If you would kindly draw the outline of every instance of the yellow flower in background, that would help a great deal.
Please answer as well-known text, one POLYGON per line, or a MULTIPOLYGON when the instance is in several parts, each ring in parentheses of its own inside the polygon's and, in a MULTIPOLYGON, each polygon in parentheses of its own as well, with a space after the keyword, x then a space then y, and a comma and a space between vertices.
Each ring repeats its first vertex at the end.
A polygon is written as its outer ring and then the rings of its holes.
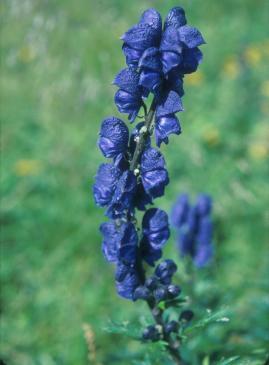
POLYGON ((238 61, 234 58, 229 58, 224 65, 223 70, 223 74, 229 78, 231 79, 235 79, 239 74, 240 70, 240 65, 238 61))
POLYGON ((252 45, 247 48, 246 49, 244 53, 244 57, 247 63, 252 66, 256 66, 261 61, 262 55, 261 49, 260 47, 256 45, 252 45))
POLYGON ((263 143, 259 143, 258 142, 251 144, 249 147, 248 152, 251 157, 257 160, 262 160, 269 156, 269 146, 267 146, 263 143))
POLYGON ((29 176, 38 175, 42 167, 41 161, 37 160, 23 159, 19 160, 15 163, 14 169, 17 176, 29 176))
POLYGON ((206 129, 203 133, 202 138, 203 140, 208 146, 213 147, 219 144, 220 142, 220 133, 218 129, 214 127, 210 127, 212 128, 206 129))
POLYGON ((24 63, 28 63, 34 60, 36 56, 36 53, 34 49, 31 45, 25 45, 20 48, 18 55, 19 60, 24 63))
POLYGON ((269 97, 269 80, 265 80, 267 81, 264 81, 261 87, 261 91, 262 95, 267 96, 265 97, 269 97))
POLYGON ((197 86, 203 83, 204 79, 204 74, 200 71, 198 71, 196 72, 189 75, 188 74, 185 80, 186 80, 186 84, 193 86, 197 86))

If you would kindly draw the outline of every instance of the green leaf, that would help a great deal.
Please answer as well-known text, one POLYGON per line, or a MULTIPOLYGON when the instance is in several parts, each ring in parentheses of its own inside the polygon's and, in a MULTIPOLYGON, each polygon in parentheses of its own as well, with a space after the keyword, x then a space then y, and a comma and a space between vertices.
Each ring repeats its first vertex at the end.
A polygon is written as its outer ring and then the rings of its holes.
POLYGON ((228 365, 232 364, 237 360, 239 359, 239 356, 235 356, 233 357, 232 357, 228 359, 224 359, 216 363, 215 365, 228 365))
POLYGON ((202 319, 186 328, 184 332, 185 334, 189 334, 195 330, 203 328, 212 323, 226 323, 230 321, 229 317, 227 316, 228 310, 227 308, 223 308, 216 312, 212 312, 208 309, 206 314, 202 319))
POLYGON ((124 335, 134 339, 139 340, 141 339, 141 326, 135 324, 131 324, 129 321, 125 321, 119 322, 110 320, 103 328, 105 332, 111 333, 124 335))

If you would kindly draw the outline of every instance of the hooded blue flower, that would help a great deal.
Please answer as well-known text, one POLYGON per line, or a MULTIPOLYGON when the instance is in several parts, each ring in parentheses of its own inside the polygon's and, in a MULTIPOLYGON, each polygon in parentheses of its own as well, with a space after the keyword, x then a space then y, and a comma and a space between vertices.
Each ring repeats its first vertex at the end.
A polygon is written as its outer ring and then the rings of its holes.
POLYGON ((101 128, 99 135, 99 139, 98 144, 100 149, 105 157, 110 158, 116 157, 121 154, 126 152, 128 146, 129 136, 129 132, 127 127, 123 121, 115 117, 110 117, 105 119, 102 123, 101 128))
POLYGON ((163 73, 166 74, 173 69, 176 68, 179 73, 184 74, 194 72, 197 68, 202 59, 202 54, 198 47, 199 46, 205 43, 205 42, 199 30, 186 24, 186 20, 184 11, 182 8, 178 7, 170 10, 165 21, 165 25, 160 47, 162 54, 163 73))
POLYGON ((148 148, 148 149, 144 151, 141 157, 141 176, 143 185, 146 192, 148 194, 153 198, 161 197, 164 193, 165 186, 169 183, 169 179, 167 171, 165 167, 165 162, 161 152, 156 149, 152 148, 148 148))
POLYGON ((122 175, 119 180, 115 188, 114 193, 106 214, 109 217, 113 219, 119 218, 123 216, 128 212, 132 211, 134 207, 134 196, 136 189, 136 178, 132 171, 126 170, 122 175))
MULTIPOLYGON (((157 103, 155 123, 155 137, 157 146, 161 147, 160 146, 162 142, 168 144, 168 136, 171 134, 177 134, 177 135, 181 133, 181 127, 178 119, 175 114, 176 113, 183 110, 181 99, 177 91, 174 91, 173 88, 181 88, 177 90, 183 94, 182 82, 177 83, 174 78, 174 82, 170 82, 170 86, 165 93, 159 95, 157 99, 157 103)), ((167 83, 168 86, 169 79, 167 83)))
POLYGON ((160 14, 154 9, 147 9, 142 15, 140 19, 139 23, 130 28, 121 38, 124 42, 123 47, 123 51, 126 57, 126 61, 128 65, 133 65, 137 66, 140 58, 145 50, 151 47, 158 47, 161 38, 162 28, 162 22, 160 14))
POLYGON ((126 68, 119 72, 119 74, 115 77, 114 84, 118 86, 119 88, 115 95, 115 103, 119 111, 119 112, 128 114, 128 117, 131 122, 133 122, 137 115, 140 108, 142 104, 142 96, 143 90, 139 84, 139 74, 132 68, 126 68))
POLYGON ((168 217, 165 211, 156 208, 152 208, 147 210, 143 218, 142 224, 143 234, 145 238, 146 238, 153 249, 157 250, 161 249, 168 239, 170 235, 168 220, 168 217))
POLYGON ((104 255, 107 260, 115 263, 119 261, 119 260, 130 263, 134 263, 136 259, 138 238, 137 233, 133 224, 131 223, 122 223, 119 227, 114 221, 110 221, 101 224, 100 229, 103 236, 102 249, 104 255))
POLYGON ((198 196, 196 204, 192 207, 189 203, 187 194, 180 195, 172 208, 171 217, 171 221, 178 231, 178 238, 177 238, 179 250, 183 256, 187 255, 191 256, 194 261, 194 264, 198 267, 203 267, 209 262, 213 254, 213 245, 212 241, 213 229, 212 221, 210 216, 212 207, 212 200, 210 196, 205 194, 201 194, 198 196))
POLYGON ((95 179, 95 183, 93 187, 93 192, 95 203, 99 206, 104 206, 109 205, 111 201, 115 190, 121 175, 121 170, 112 164, 101 164, 97 172, 95 179))
POLYGON ((176 114, 171 114, 166 116, 156 119, 155 124, 155 137, 157 146, 160 147, 161 143, 163 142, 168 145, 168 137, 170 134, 174 134, 179 135, 181 132, 181 127, 178 118, 174 115, 176 114))

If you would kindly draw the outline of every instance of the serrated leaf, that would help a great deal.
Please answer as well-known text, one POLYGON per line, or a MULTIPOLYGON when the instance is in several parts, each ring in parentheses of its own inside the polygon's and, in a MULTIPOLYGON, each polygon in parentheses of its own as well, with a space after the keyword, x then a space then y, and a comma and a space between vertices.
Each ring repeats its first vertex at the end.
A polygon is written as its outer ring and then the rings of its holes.
POLYGON ((187 334, 192 332, 197 329, 203 328, 209 324, 214 323, 225 323, 230 321, 229 317, 227 316, 227 312, 228 312, 227 308, 223 308, 216 312, 212 312, 209 310, 208 310, 206 315, 202 319, 195 323, 191 325, 185 330, 185 335, 187 332, 187 334))
POLYGON ((229 365, 233 363, 240 358, 239 356, 235 356, 233 357, 232 357, 228 359, 224 359, 219 362, 218 362, 214 365, 229 365))
POLYGON ((141 327, 137 325, 132 324, 128 321, 118 322, 110 320, 106 326, 104 326, 103 330, 109 333, 120 334, 121 334, 137 340, 141 340, 141 327))

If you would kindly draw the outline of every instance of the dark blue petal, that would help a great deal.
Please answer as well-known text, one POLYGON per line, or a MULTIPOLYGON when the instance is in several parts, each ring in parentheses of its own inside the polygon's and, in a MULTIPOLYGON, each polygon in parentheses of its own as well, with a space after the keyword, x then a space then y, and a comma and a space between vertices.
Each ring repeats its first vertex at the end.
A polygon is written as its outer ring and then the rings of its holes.
POLYGON ((149 25, 160 32, 161 32, 162 28, 162 21, 161 16, 159 13, 159 12, 152 8, 150 8, 143 12, 139 22, 143 24, 145 24, 149 25))
POLYGON ((138 237, 137 232, 134 225, 131 223, 125 223, 127 224, 123 224, 123 226, 121 229, 121 246, 118 253, 118 258, 122 261, 129 264, 134 264, 136 260, 137 256, 137 249, 138 237))
POLYGON ((136 259, 136 254, 138 239, 137 233, 135 228, 132 223, 123 223, 119 226, 117 226, 114 221, 101 224, 100 229, 103 236, 102 249, 104 255, 106 259, 110 262, 117 262, 119 259, 127 263, 134 263, 136 259))
POLYGON ((174 69, 169 72, 167 82, 166 80, 167 85, 166 87, 174 91, 181 97, 184 95, 183 82, 183 77, 180 72, 179 69, 174 69))
POLYGON ((129 171, 125 171, 122 175, 118 182, 114 192, 113 198, 106 213, 107 216, 114 219, 124 216, 126 212, 134 210, 134 204, 133 202, 136 189, 136 178, 133 173, 134 172, 129 171))
POLYGON ((126 155, 126 154, 121 153, 115 157, 113 161, 115 166, 116 166, 123 172, 130 168, 129 167, 130 164, 126 155))
POLYGON ((140 58, 142 55, 143 51, 141 50, 137 50, 131 47, 124 43, 122 47, 122 49, 126 58, 126 62, 128 66, 137 66, 140 58))
POLYGON ((115 103, 120 113, 124 113, 129 114, 128 117, 132 123, 135 119, 137 115, 142 104, 142 98, 136 96, 122 90, 118 90, 115 95, 115 103))
POLYGON ((167 94, 165 95, 159 103, 156 110, 156 115, 157 119, 161 117, 176 113, 180 111, 183 111, 183 108, 180 96, 174 91, 172 90, 167 94))
POLYGON ((95 183, 93 187, 93 191, 95 202, 98 206, 104 206, 108 205, 111 201, 117 184, 121 175, 121 171, 117 167, 112 164, 101 164, 98 170, 97 174, 95 178, 95 183))
POLYGON ((118 251, 120 244, 119 233, 119 229, 115 224, 114 222, 104 222, 106 223, 102 223, 100 227, 100 231, 103 235, 102 250, 105 257, 109 262, 116 262, 118 257, 118 251))
POLYGON ((141 284, 137 272, 133 269, 129 271, 128 271, 123 280, 121 281, 117 281, 116 284, 118 294, 122 297, 128 299, 133 300, 133 295, 135 291, 136 288, 141 284))
POLYGON ((182 60, 182 55, 172 51, 163 51, 162 54, 162 62, 163 70, 164 74, 166 74, 173 69, 177 67, 181 64, 182 60))
POLYGON ((160 51, 164 52, 165 51, 175 52, 176 53, 181 54, 183 49, 183 45, 180 39, 180 36, 178 30, 173 27, 168 27, 163 33, 160 46, 160 51))
POLYGON ((128 46, 138 50, 143 50, 143 51, 147 48, 154 47, 158 46, 160 40, 160 36, 161 34, 160 30, 153 27, 148 24, 144 23, 140 23, 136 25, 135 25, 126 32, 121 38, 128 46))
POLYGON ((146 205, 151 204, 152 204, 152 200, 151 196, 146 193, 142 183, 138 183, 137 188, 134 199, 134 203, 136 208, 140 210, 144 210, 146 209, 146 205))
POLYGON ((181 129, 178 118, 173 114, 165 117, 158 118, 155 122, 155 133, 156 143, 159 148, 162 142, 168 144, 168 136, 171 134, 175 134, 179 135, 181 133, 181 129))
POLYGON ((118 260, 116 268, 115 277, 116 281, 120 282, 123 281, 126 276, 131 269, 132 271, 132 267, 129 265, 118 260))
POLYGON ((146 261, 148 265, 153 266, 154 266, 155 262, 159 260, 162 256, 162 250, 160 249, 154 249, 150 244, 147 238, 144 236, 141 241, 140 245, 141 249, 141 257, 146 261))
POLYGON ((140 75, 140 77, 139 84, 149 90, 153 92, 155 90, 159 87, 162 81, 161 76, 159 72, 151 71, 147 69, 143 69, 140 75))
POLYGON ((194 48, 190 49, 184 49, 183 54, 183 59, 181 64, 179 65, 178 69, 180 73, 185 74, 189 74, 195 72, 197 69, 202 60, 203 56, 201 51, 197 48, 194 48))
POLYGON ((134 68, 126 68, 122 70, 121 70, 116 76, 113 82, 116 85, 122 90, 131 94, 141 95, 141 90, 139 86, 139 76, 138 72, 136 72, 134 68))
POLYGON ((171 210, 171 221, 174 227, 179 228, 181 228, 183 224, 185 224, 187 220, 189 209, 190 209, 188 195, 186 194, 181 194, 177 199, 171 210))
POLYGON ((156 169, 163 169, 165 166, 165 161, 163 156, 160 151, 154 148, 148 148, 143 152, 141 162, 141 171, 143 172, 147 172, 152 171, 156 169))
POLYGON ((173 7, 169 12, 165 20, 164 26, 164 30, 165 29, 170 26, 177 28, 178 28, 186 24, 187 22, 184 9, 180 7, 173 7))
POLYGON ((201 45, 206 43, 202 35, 199 30, 195 28, 188 25, 184 25, 178 29, 180 40, 189 48, 194 48, 201 45))
POLYGON ((155 198, 160 197, 164 195, 165 187, 169 182, 168 174, 166 170, 164 169, 162 170, 156 170, 143 173, 142 180, 145 191, 153 198, 155 198))
POLYGON ((150 245, 156 250, 161 249, 170 236, 168 221, 168 217, 165 211, 155 208, 147 210, 143 218, 142 224, 143 230, 143 234, 147 239, 150 245))
POLYGON ((212 197, 206 194, 199 194, 197 200, 196 204, 197 210, 199 215, 204 216, 208 215, 211 213, 212 207, 212 197))
POLYGON ((155 47, 152 47, 145 50, 140 60, 139 61, 139 67, 142 68, 146 68, 154 71, 161 72, 162 66, 159 49, 155 47))
POLYGON ((129 136, 129 132, 127 127, 123 121, 115 117, 109 117, 102 122, 99 141, 98 140, 99 147, 105 157, 109 158, 111 157, 115 157, 120 154, 126 152, 128 144, 129 136))
POLYGON ((149 148, 142 154, 141 161, 141 170, 142 182, 145 190, 152 198, 161 197, 164 193, 165 186, 169 183, 169 179, 168 174, 165 168, 165 162, 161 152, 153 148, 149 148))

